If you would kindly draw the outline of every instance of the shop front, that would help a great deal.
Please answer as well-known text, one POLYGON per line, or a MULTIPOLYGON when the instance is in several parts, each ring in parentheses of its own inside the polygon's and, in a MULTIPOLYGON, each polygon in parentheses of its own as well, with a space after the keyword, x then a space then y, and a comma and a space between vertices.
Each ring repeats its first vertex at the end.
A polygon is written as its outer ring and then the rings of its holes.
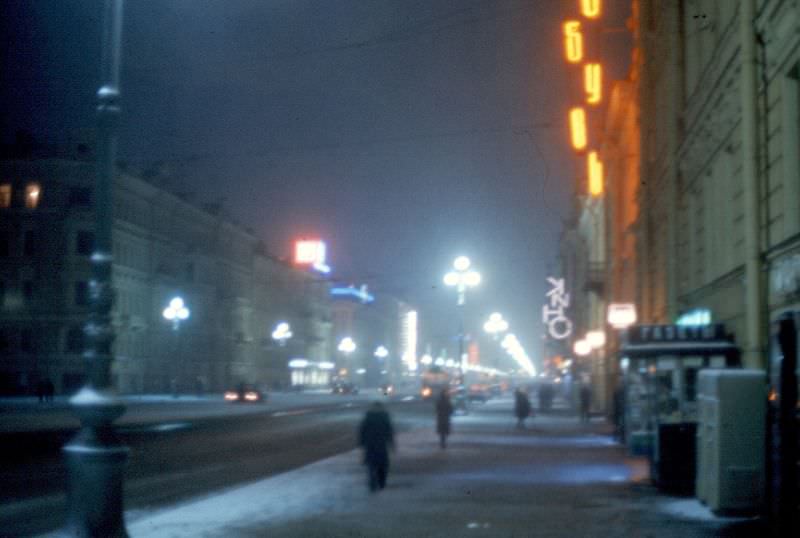
POLYGON ((663 489, 691 493, 695 484, 696 432, 698 419, 697 382, 699 370, 706 368, 731 368, 740 366, 740 351, 722 324, 697 326, 671 325, 634 325, 625 331, 619 354, 623 385, 623 439, 631 454, 646 456, 650 462, 651 476, 655 484, 663 489))

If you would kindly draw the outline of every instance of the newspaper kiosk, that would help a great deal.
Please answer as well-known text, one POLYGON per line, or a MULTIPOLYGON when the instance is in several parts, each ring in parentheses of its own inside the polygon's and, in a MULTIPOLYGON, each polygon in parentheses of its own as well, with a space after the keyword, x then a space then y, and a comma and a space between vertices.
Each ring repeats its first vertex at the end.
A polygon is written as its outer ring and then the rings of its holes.
POLYGON ((651 476, 655 484, 662 489, 684 493, 693 493, 695 479, 695 437, 697 422, 697 377, 700 369, 740 367, 740 351, 722 324, 698 326, 664 325, 634 325, 625 331, 619 357, 623 379, 624 401, 624 440, 631 454, 647 456, 650 461, 651 476))

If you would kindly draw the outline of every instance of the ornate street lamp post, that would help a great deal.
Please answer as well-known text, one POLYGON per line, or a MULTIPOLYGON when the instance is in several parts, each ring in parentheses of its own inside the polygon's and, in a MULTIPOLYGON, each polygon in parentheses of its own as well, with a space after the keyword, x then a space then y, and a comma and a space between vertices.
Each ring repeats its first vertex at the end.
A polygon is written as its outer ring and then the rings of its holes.
POLYGON ((458 341, 459 345, 458 360, 463 372, 465 366, 463 357, 464 351, 464 324, 463 305, 465 304, 466 290, 470 287, 477 286, 481 280, 480 274, 476 271, 470 269, 471 262, 467 256, 460 256, 455 259, 453 264, 454 270, 447 273, 444 278, 444 283, 448 286, 455 287, 458 293, 459 319, 459 336, 458 341))
POLYGON ((80 432, 63 447, 68 471, 68 508, 66 534, 73 536, 127 537, 123 516, 123 468, 130 450, 121 444, 114 432, 113 422, 124 413, 125 408, 114 392, 111 378, 112 348, 114 333, 111 318, 113 299, 112 276, 113 185, 117 147, 117 127, 119 115, 119 82, 123 0, 105 0, 101 85, 97 92, 98 152, 94 198, 95 224, 95 247, 91 257, 92 277, 90 284, 90 314, 84 330, 87 337, 87 346, 83 354, 87 367, 86 384, 69 402, 81 422, 80 432))
POLYGON ((172 385, 173 398, 177 398, 179 391, 179 385, 178 377, 183 370, 182 355, 179 351, 179 331, 181 322, 189 318, 190 312, 181 297, 173 297, 170 301, 168 306, 163 310, 162 315, 167 321, 171 322, 174 335, 174 349, 172 385))

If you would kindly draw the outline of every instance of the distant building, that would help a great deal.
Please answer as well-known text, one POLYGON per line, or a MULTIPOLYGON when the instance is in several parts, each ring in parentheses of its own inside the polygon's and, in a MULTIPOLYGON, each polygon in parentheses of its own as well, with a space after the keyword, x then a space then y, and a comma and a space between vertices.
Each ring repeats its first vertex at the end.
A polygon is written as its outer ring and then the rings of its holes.
MULTIPOLYGON (((239 382, 285 385, 289 383, 288 361, 295 356, 321 362, 332 358, 332 321, 327 282, 268 255, 259 239, 215 211, 203 209, 162 188, 135 175, 121 171, 115 183, 113 246, 115 303, 112 316, 115 333, 113 373, 115 387, 122 393, 219 390, 239 382), (172 296, 182 296, 192 315, 176 329, 161 314, 172 296), (270 336, 279 321, 290 322, 293 336, 281 345, 270 336)), ((29 394, 40 380, 51 379, 59 393, 74 391, 83 381, 84 326, 89 306, 90 255, 93 248, 93 200, 94 166, 89 160, 28 157, 0 160, 0 394, 29 394)))

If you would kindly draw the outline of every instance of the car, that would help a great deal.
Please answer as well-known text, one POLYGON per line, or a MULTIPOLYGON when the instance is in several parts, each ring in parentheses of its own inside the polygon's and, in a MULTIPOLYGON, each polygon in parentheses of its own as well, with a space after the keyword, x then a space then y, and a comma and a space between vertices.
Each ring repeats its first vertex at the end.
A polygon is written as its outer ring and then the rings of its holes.
POLYGON ((383 383, 378 389, 379 393, 380 393, 386 396, 390 396, 394 394, 395 390, 394 385, 390 383, 383 383))
POLYGON ((225 401, 233 403, 262 403, 266 401, 267 395, 253 385, 243 384, 236 388, 225 391, 224 396, 225 401))
POLYGON ((470 400, 468 401, 485 403, 489 398, 489 390, 487 385, 475 383, 469 386, 467 390, 467 398, 470 400))
POLYGON ((466 389, 462 386, 456 386, 450 389, 450 398, 455 414, 469 414, 469 403, 466 389))
POLYGON ((345 382, 333 384, 332 391, 333 394, 358 394, 358 387, 352 383, 345 382))

